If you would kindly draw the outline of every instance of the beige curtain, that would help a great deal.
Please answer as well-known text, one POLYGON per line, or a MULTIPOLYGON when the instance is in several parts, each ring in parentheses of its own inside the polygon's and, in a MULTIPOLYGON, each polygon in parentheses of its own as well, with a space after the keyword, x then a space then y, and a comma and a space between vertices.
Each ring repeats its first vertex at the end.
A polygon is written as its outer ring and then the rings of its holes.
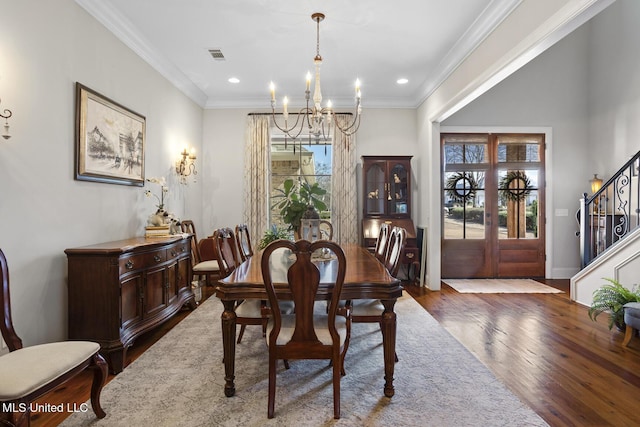
POLYGON ((269 193, 270 159, 270 137, 269 116, 254 115, 248 117, 245 152, 244 183, 244 221, 248 227, 254 249, 258 244, 268 227, 269 215, 268 197, 269 193))
MULTIPOLYGON (((356 150, 355 136, 347 136, 335 128, 333 152, 332 192, 331 205, 331 220, 334 232, 334 240, 340 244, 353 243, 360 244, 360 239, 358 223, 357 201, 358 197, 356 181, 356 150)), ((337 114, 336 119, 341 126, 347 126, 352 119, 352 115, 344 114, 337 114)))

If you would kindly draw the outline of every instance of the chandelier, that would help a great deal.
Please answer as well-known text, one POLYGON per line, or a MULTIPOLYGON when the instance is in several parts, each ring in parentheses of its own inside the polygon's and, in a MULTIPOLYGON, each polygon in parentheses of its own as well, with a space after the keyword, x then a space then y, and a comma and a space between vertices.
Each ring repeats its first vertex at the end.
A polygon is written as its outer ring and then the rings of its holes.
POLYGON ((295 140, 302 132, 306 125, 310 139, 312 134, 317 140, 321 137, 326 141, 330 135, 332 122, 344 134, 348 136, 355 134, 359 128, 361 116, 361 100, 360 81, 356 79, 355 88, 355 112, 352 119, 349 123, 341 123, 337 120, 330 100, 328 100, 325 107, 321 106, 322 99, 320 79, 320 68, 322 61, 319 45, 319 31, 320 23, 326 16, 322 13, 315 13, 310 16, 316 22, 317 30, 317 36, 316 55, 314 59, 315 73, 313 103, 310 107, 311 72, 307 72, 305 94, 306 106, 297 112, 295 123, 289 126, 288 98, 284 96, 282 114, 284 121, 284 125, 279 124, 276 118, 276 111, 275 86, 273 82, 270 83, 272 118, 275 125, 286 136, 295 140))

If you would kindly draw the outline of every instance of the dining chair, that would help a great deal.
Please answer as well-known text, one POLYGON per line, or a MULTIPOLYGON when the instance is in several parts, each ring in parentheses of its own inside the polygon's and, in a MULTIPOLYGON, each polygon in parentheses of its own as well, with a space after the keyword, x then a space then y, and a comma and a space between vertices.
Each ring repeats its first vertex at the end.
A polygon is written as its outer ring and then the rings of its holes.
POLYGON ((192 220, 181 220, 181 229, 183 233, 188 233, 192 234, 191 244, 192 254, 192 272, 191 283, 195 280, 196 276, 200 281, 204 276, 207 287, 211 285, 211 277, 220 278, 220 268, 213 249, 212 242, 205 239, 198 241, 195 225, 192 220), (210 250, 200 250, 210 246, 210 250))
POLYGON ((395 277, 397 275, 400 265, 400 261, 406 242, 406 230, 401 227, 394 226, 391 230, 388 241, 385 257, 384 265, 391 275, 395 277))
MULTIPOLYGON (((220 267, 221 279, 230 275, 241 262, 238 254, 235 235, 231 229, 224 227, 214 231, 212 238, 218 258, 218 263, 220 267)), ((236 324, 240 326, 240 332, 237 339, 237 343, 240 343, 244 334, 247 325, 262 325, 263 336, 265 335, 268 309, 266 309, 266 303, 257 299, 246 299, 238 302, 235 308, 236 320, 236 324)))
MULTIPOLYGON (((353 323, 378 323, 382 327, 382 319, 385 308, 381 301, 377 299, 359 299, 345 302, 350 309, 353 323)), ((406 229, 394 226, 391 230, 389 234, 387 249, 384 263, 385 267, 391 276, 396 276, 399 269, 401 255, 404 249, 406 242, 406 229)), ((395 353, 395 361, 398 362, 398 357, 395 353)))
POLYGON ((326 220, 320 220, 319 225, 321 239, 328 240, 333 240, 333 227, 330 221, 326 220))
POLYGON ((240 224, 235 227, 235 232, 236 242, 240 256, 242 261, 246 261, 249 257, 253 256, 253 251, 249 232, 247 224, 240 224))
POLYGON ((100 395, 107 378, 107 363, 99 353, 100 345, 94 342, 84 341, 70 341, 49 343, 24 347, 21 339, 15 332, 11 315, 8 265, 4 253, 0 249, 0 278, 2 285, 0 292, 0 308, 2 315, 0 322, 0 333, 10 352, 0 357, 0 404, 2 408, 0 412, 0 425, 23 426, 30 426, 31 403, 87 369, 93 370, 93 380, 91 390, 91 406, 97 418, 104 418, 106 414, 100 405, 100 395))
POLYGON ((390 230, 390 224, 386 223, 382 223, 379 232, 376 242, 374 253, 375 256, 379 261, 384 263, 386 255, 386 250, 388 246, 388 242, 390 230))
POLYGON ((262 274, 270 305, 273 309, 267 325, 267 342, 269 354, 268 418, 274 418, 276 382, 276 361, 280 359, 286 360, 305 359, 327 359, 331 361, 334 405, 334 419, 340 419, 340 385, 341 377, 344 373, 344 359, 349 342, 351 321, 348 308, 340 307, 339 303, 346 270, 346 262, 344 252, 337 243, 324 240, 315 241, 299 240, 295 243, 288 240, 278 240, 268 245, 264 250, 261 261, 262 274), (319 267, 311 261, 315 250, 327 248, 336 258, 336 277, 332 292, 328 311, 314 310, 316 295, 319 289, 320 275, 319 267), (277 279, 278 293, 276 293, 276 286, 270 260, 272 256, 284 256, 278 249, 289 250, 293 259, 284 278, 277 279), (283 300, 293 300, 295 311, 291 314, 281 314, 280 305, 283 300), (283 294, 290 295, 283 298, 283 294))

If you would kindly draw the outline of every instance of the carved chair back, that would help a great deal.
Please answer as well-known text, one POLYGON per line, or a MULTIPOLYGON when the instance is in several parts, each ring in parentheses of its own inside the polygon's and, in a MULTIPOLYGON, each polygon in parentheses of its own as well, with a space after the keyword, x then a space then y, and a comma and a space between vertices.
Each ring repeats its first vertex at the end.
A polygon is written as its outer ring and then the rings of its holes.
POLYGON ((230 228, 226 227, 224 228, 220 228, 214 231, 213 240, 221 275, 221 277, 226 277, 231 274, 240 263, 236 246, 236 242, 234 233, 230 228))
POLYGON ((400 264, 400 259, 406 243, 406 230, 401 227, 393 227, 389 235, 387 251, 384 264, 391 275, 395 277, 398 272, 400 264))
POLYGON ((23 346, 22 341, 16 333, 13 326, 11 312, 9 282, 9 272, 6 258, 1 249, 0 252, 0 278, 2 282, 2 291, 0 294, 0 306, 2 309, 2 321, 0 324, 0 328, 2 336, 10 351, 14 351, 22 348, 23 346))
POLYGON ((246 261, 249 257, 253 256, 253 251, 249 232, 247 224, 238 224, 235 229, 236 242, 238 249, 240 255, 241 261, 246 261))
POLYGON ((390 230, 390 225, 386 223, 382 223, 381 225, 376 243, 374 254, 377 259, 384 264, 385 261, 387 249, 390 230))

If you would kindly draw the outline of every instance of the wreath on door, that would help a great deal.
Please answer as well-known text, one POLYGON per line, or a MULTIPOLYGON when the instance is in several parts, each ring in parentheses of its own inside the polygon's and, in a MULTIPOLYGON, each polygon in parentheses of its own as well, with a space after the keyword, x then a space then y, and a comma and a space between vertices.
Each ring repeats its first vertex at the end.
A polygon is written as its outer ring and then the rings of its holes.
POLYGON ((462 172, 449 176, 446 183, 446 194, 455 202, 463 203, 475 197, 478 189, 478 184, 474 177, 470 174, 466 174, 462 172))
POLYGON ((499 181, 499 189, 503 191, 503 195, 507 200, 517 202, 524 200, 531 192, 533 188, 530 179, 524 171, 511 171, 499 181))

